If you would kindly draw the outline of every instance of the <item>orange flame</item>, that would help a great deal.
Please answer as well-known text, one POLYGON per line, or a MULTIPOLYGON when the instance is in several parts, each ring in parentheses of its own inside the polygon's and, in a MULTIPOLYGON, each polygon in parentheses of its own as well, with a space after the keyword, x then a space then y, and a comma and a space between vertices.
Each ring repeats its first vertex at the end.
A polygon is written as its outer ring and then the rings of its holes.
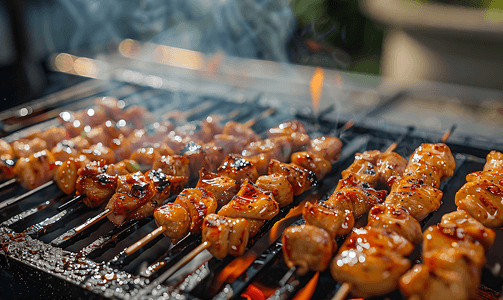
POLYGON ((269 232, 269 242, 271 243, 278 239, 279 237, 287 226, 284 224, 291 224, 290 219, 300 215, 301 214, 306 202, 313 202, 317 200, 317 198, 311 195, 309 196, 308 196, 296 206, 289 211, 286 216, 275 223, 269 232))
POLYGON ((309 282, 294 296, 293 300, 300 300, 311 299, 317 286, 318 281, 319 277, 319 272, 316 272, 315 274, 309 282))
POLYGON ((255 260, 259 256, 255 253, 251 252, 247 252, 244 256, 236 258, 223 269, 214 280, 212 286, 211 284, 212 291, 209 291, 211 295, 215 294, 220 288, 224 282, 232 282, 244 272, 255 260))
POLYGON ((322 69, 323 68, 317 67, 315 70, 309 85, 310 87, 311 98, 313 106, 313 108, 315 112, 316 113, 319 107, 321 97, 323 89, 324 77, 324 73, 322 69))

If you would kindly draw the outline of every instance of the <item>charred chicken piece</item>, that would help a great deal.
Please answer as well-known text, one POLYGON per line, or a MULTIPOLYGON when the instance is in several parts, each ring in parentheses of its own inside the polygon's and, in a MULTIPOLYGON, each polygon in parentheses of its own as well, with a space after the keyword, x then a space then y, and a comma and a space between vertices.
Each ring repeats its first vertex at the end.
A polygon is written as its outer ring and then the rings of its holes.
POLYGON ((202 240, 210 243, 208 250, 213 256, 219 259, 223 259, 228 255, 239 256, 243 255, 246 249, 249 237, 249 222, 243 218, 232 218, 214 214, 208 214, 204 220, 202 227, 202 240))
POLYGON ((118 176, 117 185, 117 189, 105 207, 113 212, 107 217, 117 226, 121 225, 127 218, 130 213, 141 207, 148 202, 154 196, 156 192, 153 185, 148 181, 144 174, 139 171, 134 173, 125 175, 118 176))
POLYGON ((152 168, 155 169, 161 169, 166 175, 181 176, 185 177, 184 185, 187 185, 190 175, 190 171, 189 166, 190 160, 182 156, 178 155, 170 155, 166 156, 162 156, 158 161, 155 161, 152 168))
POLYGON ((234 179, 216 174, 208 171, 203 167, 199 172, 199 180, 196 186, 198 188, 203 188, 214 194, 214 195, 217 200, 218 206, 220 207, 226 204, 236 195, 240 188, 239 184, 234 179))
POLYGON ((250 143, 242 152, 243 156, 249 157, 261 154, 265 155, 269 160, 274 159, 284 162, 288 161, 292 152, 292 145, 293 141, 291 137, 285 136, 275 137, 275 138, 257 141, 250 143))
POLYGON ((351 209, 351 204, 347 198, 343 197, 337 202, 337 206, 333 206, 325 201, 321 201, 314 203, 306 202, 302 213, 307 225, 312 225, 324 230, 334 239, 339 236, 343 236, 351 232, 355 222, 355 218, 351 209), (346 205, 348 209, 342 209, 340 208, 346 205), (346 200, 346 204, 342 202, 346 200))
POLYGON ((96 207, 101 205, 112 197, 117 187, 118 175, 125 175, 130 173, 127 169, 127 165, 125 165, 121 168, 115 167, 110 167, 106 165, 104 160, 99 161, 94 161, 79 169, 77 173, 79 176, 76 182, 77 195, 87 195, 83 200, 84 204, 89 207, 96 207))
POLYGON ((294 164, 290 164, 282 163, 276 160, 271 160, 269 164, 269 169, 268 174, 270 175, 275 173, 285 176, 292 186, 294 195, 299 195, 317 185, 316 175, 312 172, 294 164))
POLYGON ((293 202, 293 190, 292 186, 285 176, 278 174, 272 173, 274 174, 261 176, 257 179, 256 184, 258 187, 266 191, 269 191, 273 195, 275 200, 279 205, 281 207, 287 206, 293 202))
MULTIPOLYGON (((408 165, 404 175, 407 175, 412 169, 416 169, 416 163, 421 162, 421 164, 425 164, 432 167, 432 171, 437 173, 440 179, 439 182, 444 179, 453 175, 455 167, 455 161, 450 149, 446 144, 442 143, 433 144, 429 143, 424 143, 419 147, 417 148, 411 156, 410 159, 411 164, 408 165)), ((429 174, 428 172, 423 174, 429 174)), ((439 185, 436 186, 438 189, 439 185)))
POLYGON ((202 223, 206 215, 210 214, 215 212, 217 208, 217 201, 212 193, 202 188, 195 188, 193 189, 186 189, 181 192, 177 197, 174 203, 183 206, 189 215, 191 223, 190 226, 190 232, 196 234, 201 233, 201 229, 202 223))
POLYGON ((57 145, 51 149, 51 152, 56 160, 60 162, 64 162, 65 161, 71 157, 75 157, 78 156, 78 151, 70 147, 60 144, 59 144, 57 145))
POLYGON ((410 184, 406 183, 402 184, 405 180, 401 180, 386 199, 385 204, 398 209, 402 208, 408 212, 411 216, 420 221, 424 219, 428 214, 436 210, 440 207, 443 194, 439 189, 425 184, 410 184))
POLYGON ((309 144, 310 140, 309 136, 306 133, 304 126, 301 122, 295 120, 291 120, 283 123, 279 125, 275 128, 268 129, 269 138, 282 137, 284 136, 292 138, 292 145, 293 151, 297 151, 309 144))
POLYGON ((190 174, 196 175, 202 168, 206 168, 211 170, 215 168, 215 167, 211 165, 210 161, 209 161, 206 153, 203 149, 202 146, 193 142, 189 142, 182 151, 181 154, 190 161, 189 166, 190 170, 190 174))
POLYGON ((302 152, 296 152, 291 155, 291 163, 298 165, 308 170, 313 172, 318 180, 320 180, 325 177, 325 175, 331 171, 332 167, 331 163, 322 157, 318 155, 309 153, 309 152, 304 151, 302 152))
POLYGON ((300 226, 290 227, 286 228, 282 236, 282 249, 285 261, 285 262, 289 268, 297 266, 297 272, 301 275, 306 274, 309 270, 316 271, 324 271, 328 266, 333 253, 337 250, 337 245, 329 234, 324 230, 315 226, 309 225, 302 225, 300 226))
POLYGON ((39 134, 38 137, 46 142, 46 145, 47 149, 53 148, 55 146, 61 141, 67 138, 68 137, 67 132, 64 128, 60 127, 53 126, 39 134))
POLYGON ((278 204, 274 199, 271 193, 264 191, 247 179, 243 183, 238 193, 229 203, 222 207, 218 213, 220 215, 233 218, 239 218, 243 217, 248 219, 269 220, 278 214, 279 210, 278 204))
POLYGON ((257 180, 258 176, 258 172, 256 168, 252 162, 245 158, 239 155, 235 154, 229 154, 217 170, 219 175, 234 179, 239 184, 240 184, 247 179, 249 179, 253 182, 257 180))
POLYGON ((421 242, 422 236, 421 227, 418 221, 411 216, 408 212, 403 209, 387 206, 382 204, 380 205, 376 205, 370 210, 368 218, 368 226, 371 228, 380 228, 398 233, 400 236, 404 237, 412 243, 417 244, 421 242))

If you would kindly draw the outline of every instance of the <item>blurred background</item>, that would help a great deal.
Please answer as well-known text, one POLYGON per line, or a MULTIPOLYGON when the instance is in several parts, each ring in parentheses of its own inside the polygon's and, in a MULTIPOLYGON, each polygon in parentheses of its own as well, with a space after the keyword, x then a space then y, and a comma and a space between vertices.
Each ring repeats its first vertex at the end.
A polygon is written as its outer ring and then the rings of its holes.
MULTIPOLYGON (((254 88, 281 102, 287 99, 311 106, 308 85, 316 66, 327 71, 327 87, 321 98, 322 106, 334 106, 338 114, 354 115, 382 104, 383 96, 400 95, 399 99, 372 117, 382 121, 422 127, 441 131, 455 123, 462 123, 461 130, 467 133, 501 136, 503 125, 503 75, 503 0, 316 0, 145 0, 129 1, 107 0, 28 0, 0 2, 0 99, 3 110, 52 94, 91 78, 135 82, 135 72, 155 71, 157 78, 177 77, 168 82, 168 87, 180 86, 180 77, 196 79, 197 87, 202 77, 244 89, 244 78, 253 78, 254 88)), ((147 85, 155 86, 159 82, 166 88, 165 81, 149 81, 147 85)), ((216 85, 206 87, 207 91, 218 89, 216 85)))

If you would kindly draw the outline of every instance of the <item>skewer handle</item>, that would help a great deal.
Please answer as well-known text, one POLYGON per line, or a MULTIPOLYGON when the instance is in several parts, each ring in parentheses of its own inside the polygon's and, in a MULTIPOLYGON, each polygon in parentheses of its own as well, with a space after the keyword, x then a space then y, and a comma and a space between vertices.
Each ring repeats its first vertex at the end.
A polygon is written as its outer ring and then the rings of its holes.
POLYGON ((62 211, 71 206, 81 201, 85 196, 86 195, 80 195, 73 197, 73 198, 59 206, 57 209, 58 211, 62 211))
POLYGON ((347 282, 343 282, 337 292, 331 300, 341 300, 345 299, 351 290, 352 288, 352 284, 347 282))
POLYGON ((1 184, 0 185, 0 190, 7 188, 17 183, 17 178, 13 178, 13 179, 8 180, 1 184))
POLYGON ((286 274, 282 277, 278 283, 281 286, 285 286, 288 281, 296 271, 297 270, 297 266, 292 266, 286 274))
POLYGON ((113 212, 111 211, 113 210, 107 209, 103 211, 103 212, 96 216, 90 219, 84 223, 79 226, 75 228, 75 232, 78 233, 82 232, 83 231, 91 226, 95 224, 106 217, 113 212))
POLYGON ((147 235, 137 242, 128 247, 125 251, 125 252, 128 256, 134 253, 139 249, 143 247, 165 231, 167 228, 163 227, 165 226, 160 226, 147 235))
POLYGON ((457 124, 453 124, 449 130, 450 131, 448 131, 442 136, 441 141, 443 143, 445 143, 450 136, 454 132, 457 127, 457 124))
POLYGON ((263 112, 258 116, 255 118, 253 118, 244 123, 245 128, 246 127, 250 127, 253 126, 256 122, 260 120, 268 117, 275 113, 277 111, 273 108, 269 108, 263 112))
POLYGON ((156 284, 156 285, 162 283, 191 260, 197 255, 204 250, 210 247, 211 243, 207 241, 202 242, 199 246, 195 248, 182 259, 179 261, 164 273, 155 280, 156 284))

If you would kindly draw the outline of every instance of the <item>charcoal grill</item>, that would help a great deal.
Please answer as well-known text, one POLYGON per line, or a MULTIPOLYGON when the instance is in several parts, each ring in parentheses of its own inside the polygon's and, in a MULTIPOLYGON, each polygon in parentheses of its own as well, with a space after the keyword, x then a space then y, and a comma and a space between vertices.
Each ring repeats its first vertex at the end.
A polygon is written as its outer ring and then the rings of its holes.
MULTIPOLYGON (((334 164, 332 172, 313 190, 295 198, 293 204, 282 209, 274 219, 266 223, 258 235, 251 240, 245 258, 214 259, 205 250, 167 280, 162 276, 170 267, 201 243, 199 236, 189 236, 175 246, 171 245, 168 238, 158 237, 129 258, 122 253, 125 248, 157 227, 152 218, 131 222, 117 228, 107 221, 100 222, 77 236, 72 233, 73 228, 101 211, 77 204, 59 211, 58 207, 70 198, 54 187, 50 187, 0 211, 0 260, 2 277, 0 298, 24 297, 46 298, 169 299, 239 299, 250 285, 275 299, 291 299, 310 282, 316 287, 311 294, 313 299, 331 299, 340 285, 333 280, 327 270, 317 275, 312 272, 300 277, 294 274, 288 278, 285 285, 279 286, 278 282, 288 271, 282 257, 280 235, 285 226, 303 223, 301 215, 284 219, 290 209, 306 200, 326 199, 334 189, 342 171, 352 162, 354 153, 374 149, 383 149, 401 137, 396 152, 407 158, 421 142, 439 141, 443 133, 384 123, 367 118, 404 95, 400 93, 380 101, 380 105, 354 116, 340 118, 326 110, 315 118, 309 109, 282 110, 277 108, 274 114, 255 123, 252 129, 261 134, 269 128, 293 117, 303 122, 311 136, 331 134, 339 135, 344 144, 340 160, 334 164), (229 270, 230 265, 242 269, 233 280, 219 280, 219 274, 229 270)), ((23 136, 30 130, 23 127, 30 125, 43 129, 57 123, 53 118, 63 109, 76 110, 88 107, 98 96, 116 96, 128 105, 143 105, 151 112, 153 121, 166 111, 177 109, 185 112, 191 108, 187 121, 198 120, 213 112, 241 122, 258 116, 269 108, 261 93, 244 95, 235 90, 236 97, 201 96, 178 91, 162 90, 124 83, 89 80, 64 92, 47 97, 36 105, 28 117, 20 116, 16 109, 2 113, 4 137, 9 142, 23 136)), ((443 206, 422 222, 423 229, 438 222, 443 214, 455 210, 454 194, 465 182, 465 175, 473 171, 481 170, 490 149, 503 149, 503 141, 493 140, 489 141, 473 136, 456 135, 447 141, 456 159, 456 173, 441 187, 444 192, 443 206)), ((501 269, 503 237, 498 228, 495 244, 487 254, 487 262, 479 292, 480 299, 498 299, 503 285, 501 269)), ((26 192, 17 186, 0 193, 0 201, 26 192)), ((418 247, 410 258, 419 260, 420 252, 418 247)), ((396 292, 385 298, 401 299, 400 293, 396 292)), ((364 225, 366 217, 362 217, 357 225, 364 225)))

